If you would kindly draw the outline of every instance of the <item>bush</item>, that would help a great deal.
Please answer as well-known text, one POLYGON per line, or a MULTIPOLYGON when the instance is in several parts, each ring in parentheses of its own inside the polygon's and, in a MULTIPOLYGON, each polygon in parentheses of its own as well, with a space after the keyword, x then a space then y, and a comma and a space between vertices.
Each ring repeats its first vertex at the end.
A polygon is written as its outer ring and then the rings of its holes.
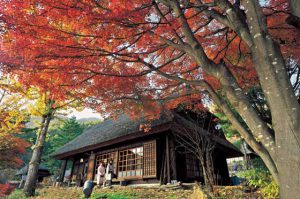
POLYGON ((190 199, 208 199, 208 197, 204 192, 199 185, 193 187, 193 192, 190 197, 190 199))
POLYGON ((21 191, 23 190, 17 189, 11 193, 7 198, 8 199, 26 199, 26 197, 24 193, 21 191))
POLYGON ((14 187, 7 182, 6 184, 0 184, 0 197, 2 197, 6 195, 9 195, 14 189, 14 187))
POLYGON ((239 171, 238 176, 246 179, 247 184, 256 188, 259 188, 264 199, 265 198, 278 198, 279 192, 279 188, 278 186, 269 172, 269 171, 264 168, 253 168, 253 169, 245 171, 240 172, 239 171))
POLYGON ((132 195, 127 195, 126 193, 124 194, 120 193, 116 193, 104 194, 95 193, 93 194, 92 194, 91 198, 94 199, 136 199, 136 197, 132 195))

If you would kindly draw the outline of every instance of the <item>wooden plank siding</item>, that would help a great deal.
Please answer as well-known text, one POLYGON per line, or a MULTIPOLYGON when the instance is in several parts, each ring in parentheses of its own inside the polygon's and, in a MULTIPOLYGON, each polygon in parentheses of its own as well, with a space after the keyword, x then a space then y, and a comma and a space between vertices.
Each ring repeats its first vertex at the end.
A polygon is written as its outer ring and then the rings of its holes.
POLYGON ((157 161, 156 145, 156 141, 151 141, 143 144, 144 148, 143 167, 143 177, 146 178, 153 178, 157 176, 157 165, 156 167, 157 161))

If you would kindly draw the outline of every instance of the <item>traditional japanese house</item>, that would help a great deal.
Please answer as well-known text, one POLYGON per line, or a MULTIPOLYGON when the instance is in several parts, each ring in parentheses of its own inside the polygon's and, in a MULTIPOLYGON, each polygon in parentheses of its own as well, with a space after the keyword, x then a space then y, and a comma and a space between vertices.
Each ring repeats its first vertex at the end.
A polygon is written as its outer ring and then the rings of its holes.
MULTIPOLYGON (((167 183, 173 180, 186 182, 198 180, 203 182, 203 177, 199 161, 193 154, 189 153, 179 145, 174 135, 178 132, 178 125, 188 128, 190 121, 184 119, 187 114, 182 111, 169 114, 164 114, 158 119, 150 122, 142 118, 138 120, 132 120, 128 117, 124 115, 119 116, 116 120, 110 119, 106 120, 101 123, 90 128, 82 134, 61 148, 53 154, 54 157, 63 161, 61 169, 61 179, 63 179, 67 164, 71 165, 71 180, 77 181, 78 185, 88 179, 95 180, 96 172, 100 162, 108 162, 108 160, 113 160, 114 170, 116 177, 112 182, 126 182, 126 184, 141 183, 167 183), (151 127, 146 131, 141 129, 142 126, 147 127, 151 127)), ((214 170, 217 178, 218 184, 226 184, 230 183, 226 159, 242 155, 231 143, 227 141, 222 133, 216 134, 217 129, 211 114, 207 114, 203 120, 203 125, 198 127, 204 133, 211 134, 211 139, 215 141, 216 145, 214 149, 213 160, 214 170)))
MULTIPOLYGON (((39 165, 38 172, 38 182, 42 182, 43 180, 43 178, 50 176, 51 176, 51 174, 48 168, 42 165, 39 165)), ((22 175, 27 175, 28 171, 28 165, 25 165, 25 166, 21 168, 21 169, 17 171, 16 176, 19 176, 21 178, 22 175)))

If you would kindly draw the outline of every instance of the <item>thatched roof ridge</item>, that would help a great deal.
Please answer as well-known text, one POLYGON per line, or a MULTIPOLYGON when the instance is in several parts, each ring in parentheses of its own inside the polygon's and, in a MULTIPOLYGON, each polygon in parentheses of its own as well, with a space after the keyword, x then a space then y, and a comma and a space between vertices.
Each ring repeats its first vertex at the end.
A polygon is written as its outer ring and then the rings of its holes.
MULTIPOLYGON (((67 153, 71 151, 82 149, 101 143, 108 141, 140 131, 140 124, 147 123, 147 122, 143 117, 137 120, 133 120, 129 117, 124 114, 120 116, 115 120, 113 119, 108 119, 97 125, 91 127, 84 132, 73 140, 69 142, 65 145, 52 154, 51 155, 55 157, 67 153)), ((157 119, 151 122, 152 127, 167 123, 171 119, 168 117, 162 117, 159 119, 157 119)))
MULTIPOLYGON (((28 170, 28 165, 25 165, 25 166, 21 168, 21 169, 17 171, 16 175, 23 175, 27 174, 28 170)), ((40 165, 39 164, 39 169, 37 170, 41 171, 41 170, 49 172, 49 170, 46 166, 40 165)))
MULTIPOLYGON (((143 136, 148 134, 134 134, 141 132, 140 125, 145 123, 149 124, 149 121, 142 117, 140 119, 134 120, 125 115, 120 115, 116 120, 110 119, 106 120, 103 122, 88 129, 80 135, 59 149, 51 155, 57 158, 62 158, 79 153, 86 152, 107 145, 107 143, 112 144, 121 142, 127 139, 133 139, 137 136, 143 136)), ((172 129, 172 127, 176 128, 176 125, 171 125, 175 122, 179 123, 187 127, 191 125, 195 125, 178 114, 174 112, 171 114, 162 114, 159 119, 150 122, 151 126, 151 129, 149 133, 155 133, 155 128, 165 126, 165 130, 169 129, 176 132, 176 129, 172 129)), ((214 136, 214 140, 219 144, 229 149, 241 153, 233 145, 224 138, 214 136)), ((208 133, 210 132, 204 131, 208 133)))

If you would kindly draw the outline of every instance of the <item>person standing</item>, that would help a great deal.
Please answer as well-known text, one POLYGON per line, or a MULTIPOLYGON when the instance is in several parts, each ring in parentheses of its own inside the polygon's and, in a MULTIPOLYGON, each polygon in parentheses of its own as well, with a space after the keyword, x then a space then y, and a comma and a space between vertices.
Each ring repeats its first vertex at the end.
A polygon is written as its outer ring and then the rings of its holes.
POLYGON ((238 165, 237 162, 234 162, 233 167, 233 173, 237 173, 238 169, 238 165))
POLYGON ((106 168, 106 172, 105 179, 108 186, 111 186, 113 174, 114 171, 113 162, 114 161, 110 160, 106 168))
POLYGON ((104 164, 101 162, 97 169, 97 185, 100 186, 101 186, 102 183, 104 186, 105 169, 104 164))

